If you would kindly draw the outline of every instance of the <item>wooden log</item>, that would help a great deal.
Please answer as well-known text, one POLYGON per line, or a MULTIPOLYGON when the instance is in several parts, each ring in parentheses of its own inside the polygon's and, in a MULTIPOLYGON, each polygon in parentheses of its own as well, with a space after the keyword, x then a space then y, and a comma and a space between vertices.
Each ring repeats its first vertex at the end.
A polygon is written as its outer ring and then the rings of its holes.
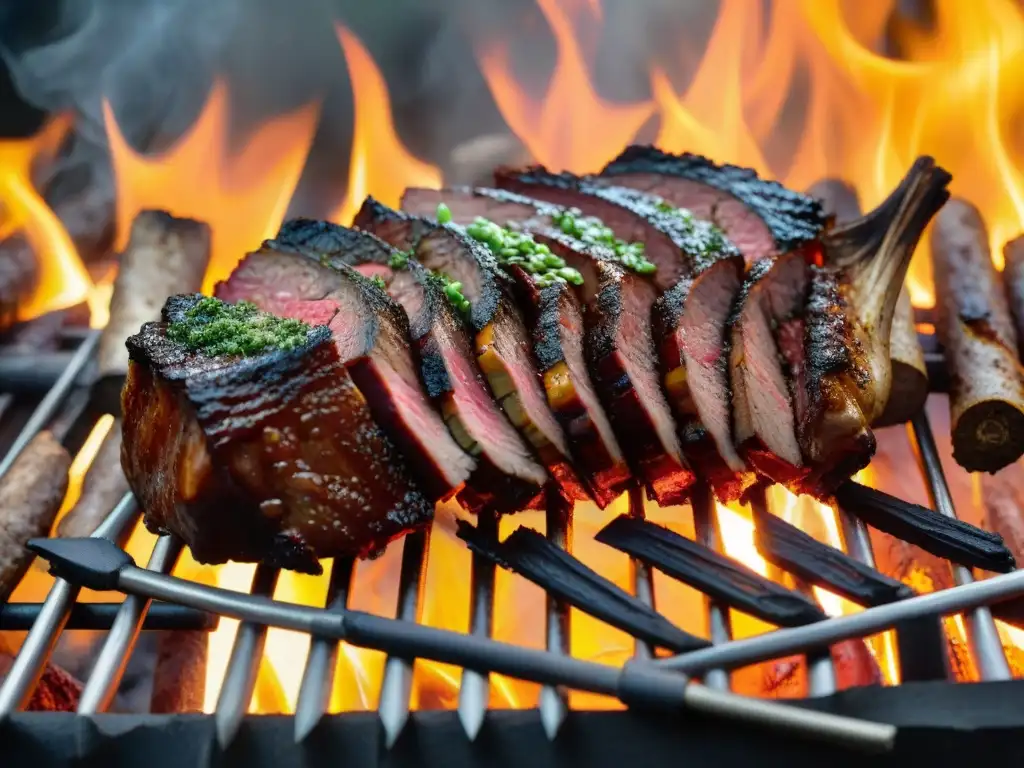
POLYGON ((1003 275, 1008 302, 1015 324, 1018 346, 1018 356, 1024 349, 1024 233, 1006 244, 1003 251, 1005 263, 1003 275))
POLYGON ((5 331, 16 323, 19 306, 30 299, 36 287, 39 275, 39 268, 36 254, 24 236, 20 234, 15 234, 0 243, 0 332, 5 331))
POLYGON ((150 710, 154 714, 166 714, 203 711, 209 633, 201 631, 165 631, 160 634, 154 673, 150 710))
MULTIPOLYGON (((116 505, 130 489, 121 467, 120 455, 121 449, 121 422, 117 419, 101 444, 83 480, 81 495, 73 508, 62 519, 56 528, 60 537, 85 537, 91 535, 96 528, 110 513, 116 505)), ((126 540, 131 532, 129 526, 124 535, 126 540)))
POLYGON ((1017 340, 1000 277, 992 264, 987 229, 977 208, 962 200, 952 199, 939 214, 932 235, 932 255, 938 314, 936 332, 944 348, 950 377, 950 400, 953 454, 956 461, 969 471, 994 472, 1017 460, 1024 452, 1024 391, 1017 354, 1017 340))
POLYGON ((110 308, 110 320, 100 340, 98 373, 101 379, 114 384, 108 388, 118 394, 128 367, 128 354, 125 344, 126 338, 138 332, 143 323, 158 320, 165 301, 170 295, 200 291, 211 253, 209 225, 191 219, 177 218, 165 212, 148 210, 139 213, 133 222, 128 246, 121 258, 121 265, 115 282, 110 308))
POLYGON ((26 572, 34 556, 24 547, 30 538, 47 536, 67 490, 71 456, 50 432, 42 431, 34 438, 0 482, 0 601, 7 599, 26 572))
MULTIPOLYGON (((928 394, 929 384, 924 354, 914 324, 914 311, 905 286, 897 302, 890 334, 890 355, 892 363, 892 382, 889 399, 882 415, 873 426, 886 426, 906 422, 923 408, 928 394)), ((838 225, 857 219, 861 214, 861 206, 856 190, 850 185, 837 179, 823 179, 808 189, 808 193, 820 200, 827 214, 832 215, 838 225)))

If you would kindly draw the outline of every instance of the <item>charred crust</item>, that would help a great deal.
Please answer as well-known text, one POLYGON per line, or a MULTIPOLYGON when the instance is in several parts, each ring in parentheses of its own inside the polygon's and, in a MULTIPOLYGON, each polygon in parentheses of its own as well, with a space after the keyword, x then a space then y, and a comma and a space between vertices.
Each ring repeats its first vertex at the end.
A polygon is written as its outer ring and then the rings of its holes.
POLYGON ((601 175, 608 176, 636 173, 652 173, 679 177, 713 187, 737 199, 760 218, 770 231, 780 253, 791 251, 818 238, 827 225, 827 217, 819 201, 811 197, 788 189, 777 182, 760 178, 753 170, 732 165, 719 165, 704 157, 688 153, 673 155, 651 146, 634 145, 627 148, 601 171, 601 175))
POLYGON ((821 395, 821 388, 826 376, 853 371, 854 361, 850 348, 853 338, 847 315, 847 304, 840 288, 838 276, 833 272, 822 268, 812 267, 806 309, 805 342, 805 367, 812 401, 821 395))
POLYGON ((564 360, 560 331, 561 323, 561 302, 571 300, 568 296, 569 290, 565 285, 557 284, 540 290, 537 295, 536 312, 536 320, 533 326, 533 347, 539 370, 543 373, 564 360))
POLYGON ((279 532, 272 537, 266 558, 264 562, 273 567, 314 575, 321 575, 324 571, 313 551, 305 541, 298 535, 284 532, 279 532))

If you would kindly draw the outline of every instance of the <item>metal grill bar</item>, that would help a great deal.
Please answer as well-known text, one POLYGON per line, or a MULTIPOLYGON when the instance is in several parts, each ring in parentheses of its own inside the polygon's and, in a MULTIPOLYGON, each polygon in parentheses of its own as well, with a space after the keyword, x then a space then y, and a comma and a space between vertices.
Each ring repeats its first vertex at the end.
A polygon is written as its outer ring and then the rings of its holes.
MULTIPOLYGON (((176 630, 185 631, 208 631, 217 627, 218 617, 183 606, 158 602, 151 606, 145 617, 141 630, 148 631, 176 630)), ((114 603, 79 602, 73 605, 64 630, 110 631, 121 605, 114 603)), ((0 606, 0 631, 25 632, 30 630, 40 615, 44 603, 8 603, 0 606)))
MULTIPOLYGON (((496 566, 494 562, 475 552, 472 558, 470 620, 469 633, 477 637, 490 637, 493 629, 494 594, 496 566)), ((483 724, 488 706, 490 692, 489 675, 470 669, 463 669, 457 708, 459 719, 468 738, 472 741, 476 739, 483 724)), ((478 529, 481 534, 496 540, 498 536, 498 516, 491 511, 478 515, 478 529)))
MULTIPOLYGON (((328 710, 335 672, 339 643, 330 639, 313 637, 298 697, 295 715, 295 742, 302 742, 313 730, 328 710)), ((325 604, 328 609, 342 609, 347 607, 355 564, 354 558, 342 558, 334 560, 325 604)))
MULTIPOLYGON (((215 715, 215 724, 218 743, 222 750, 227 748, 234 739, 251 702, 265 645, 267 626, 243 621, 238 628, 217 704, 215 715)), ((259 565, 254 573, 250 594, 272 597, 280 572, 277 568, 259 565)))
MULTIPOLYGON (((398 739, 409 717, 412 688, 413 660, 389 656, 386 662, 380 693, 378 711, 385 734, 385 745, 390 749, 398 739)), ((400 620, 418 622, 420 610, 420 596, 425 575, 429 545, 429 530, 412 532, 404 538, 396 616, 400 620)))
MULTIPOLYGON (((39 617, 27 635, 6 679, 0 687, 0 720, 23 708, 28 701, 66 623, 73 604, 80 590, 63 579, 56 579, 43 605, 39 617)), ((92 536, 115 540, 136 520, 138 509, 134 494, 127 493, 112 512, 97 528, 92 536)))
MULTIPOLYGON (((649 565, 631 557, 630 563, 632 572, 633 593, 642 602, 651 608, 655 608, 655 602, 652 571, 649 565)), ((640 519, 645 519, 644 498, 644 491, 637 483, 628 488, 628 515, 640 519)), ((635 641, 633 658, 637 660, 646 660, 654 657, 654 649, 649 643, 639 640, 635 641)))
MULTIPOLYGON (((77 710, 79 714, 91 715, 107 709, 115 694, 140 631, 151 601, 135 595, 128 595, 122 603, 117 616, 108 634, 88 680, 83 689, 77 710)), ((179 540, 170 536, 161 536, 154 547, 147 568, 160 573, 171 573, 180 556, 183 546, 179 540)))
MULTIPOLYGON (((566 604, 548 594, 546 598, 546 647, 548 651, 564 656, 571 656, 571 645, 570 609, 566 604)), ((548 494, 546 510, 546 534, 549 541, 567 552, 572 551, 572 508, 557 491, 550 490, 548 494)), ((538 705, 541 722, 547 736, 553 740, 557 735, 569 711, 567 690, 552 686, 545 686, 541 690, 538 705)))
POLYGON ((0 461, 0 479, 8 472, 22 452, 32 440, 55 416, 76 384, 80 374, 91 361, 99 341, 100 331, 93 331, 82 342, 61 376, 36 408, 4 457, 0 461))
MULTIPOLYGON (((696 540, 709 549, 718 553, 722 551, 716 511, 710 488, 705 483, 699 483, 692 488, 691 503, 696 540)), ((729 608, 706 596, 709 636, 713 645, 720 645, 732 641, 732 630, 729 608)), ((731 675, 724 669, 710 669, 703 675, 703 683, 712 689, 726 691, 731 689, 731 675)))
MULTIPOLYGON (((970 647, 981 679, 985 681, 1011 680, 1012 677, 991 612, 988 607, 979 607, 965 618, 970 647)), ((944 516, 955 519, 957 515, 949 487, 944 475, 938 451, 926 411, 922 411, 912 419, 911 425, 917 447, 922 471, 926 481, 929 497, 935 510, 944 516)), ((971 570, 963 566, 951 564, 954 581, 958 585, 971 584, 974 580, 971 570)))

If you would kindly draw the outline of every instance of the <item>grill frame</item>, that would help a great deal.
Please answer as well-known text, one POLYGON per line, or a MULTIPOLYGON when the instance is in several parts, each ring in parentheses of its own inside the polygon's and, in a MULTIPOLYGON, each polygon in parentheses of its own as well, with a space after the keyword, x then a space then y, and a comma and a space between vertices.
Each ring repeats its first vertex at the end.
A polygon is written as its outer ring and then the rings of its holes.
MULTIPOLYGON (((78 589, 58 578, 0 691, 0 722, 36 723, 38 714, 16 714, 32 692, 38 675, 51 653, 77 597, 78 589)), ((1 476, 38 431, 54 424, 69 425, 88 413, 93 359, 100 332, 92 331, 83 336, 67 367, 40 403, 0 464, 1 476)), ((266 627, 242 623, 238 629, 213 722, 218 749, 231 748, 248 719, 246 712, 253 693, 266 627)), ((129 596, 122 604, 104 643, 99 663, 87 680, 78 715, 93 720, 104 712, 120 680, 149 607, 150 602, 129 596)), ((313 638, 292 723, 292 739, 299 744, 318 731, 328 707, 338 645, 333 641, 313 638)), ((400 745, 409 722, 431 722, 432 718, 411 710, 412 663, 404 659, 387 659, 377 714, 387 750, 400 745)), ((970 654, 984 683, 1000 683, 1012 679, 990 610, 982 606, 966 617, 970 654)), ((404 537, 396 616, 409 620, 420 621, 420 596, 429 550, 429 531, 404 537)), ((910 426, 932 507, 943 515, 957 517, 928 419, 923 411, 910 426)), ((457 709, 454 714, 467 741, 473 742, 502 711, 487 709, 487 675, 466 670, 457 709)), ((488 635, 493 611, 493 563, 474 556, 471 627, 474 634, 488 635)), ((562 733, 563 726, 588 713, 570 711, 564 690, 544 687, 537 710, 545 739, 553 740, 562 733)), ((812 699, 792 703, 813 708, 849 697, 849 691, 836 695, 835 673, 827 653, 808 660, 812 699)), ((865 524, 840 507, 835 511, 851 556, 873 568, 876 564, 865 524)), ((699 488, 692 503, 696 539, 713 550, 721 551, 712 497, 699 488)), ((548 650, 568 654, 567 606, 549 597, 545 612, 548 650)), ((344 560, 333 564, 326 606, 345 607, 352 590, 352 561, 344 560)), ((138 507, 129 493, 93 535, 114 538, 138 519, 138 507)), ((571 514, 550 499, 547 511, 549 540, 562 548, 571 548, 571 514)), ((180 545, 167 536, 158 539, 148 568, 169 574, 180 553, 180 545)), ((706 601, 712 644, 719 645, 731 639, 727 607, 706 601)), ((654 606, 654 591, 650 567, 632 559, 634 595, 654 606)), ((272 594, 277 575, 275 569, 259 566, 254 577, 254 594, 272 594)), ((712 689, 729 690, 729 674, 722 669, 706 670, 703 681, 712 689)), ((629 496, 629 514, 640 517, 644 514, 642 491, 633 488, 629 496)), ((957 585, 970 584, 974 577, 969 569, 950 563, 957 585)), ((642 642, 635 643, 636 659, 651 659, 651 649, 642 642)), ((160 716, 173 723, 186 716, 160 716)))

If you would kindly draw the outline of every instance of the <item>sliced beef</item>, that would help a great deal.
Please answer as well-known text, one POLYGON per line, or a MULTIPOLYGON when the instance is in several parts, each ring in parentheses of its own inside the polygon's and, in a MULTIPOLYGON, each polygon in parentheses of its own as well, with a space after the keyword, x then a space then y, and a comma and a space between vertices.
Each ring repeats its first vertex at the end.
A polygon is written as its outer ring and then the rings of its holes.
POLYGON ((630 146, 618 157, 606 166, 594 183, 628 187, 654 195, 678 207, 691 211, 696 217, 715 223, 741 251, 749 262, 765 257, 798 250, 815 251, 826 222, 820 203, 811 197, 788 189, 776 182, 762 179, 752 170, 730 165, 718 165, 706 158, 691 154, 673 155, 649 146, 630 146))
POLYGON ((499 186, 578 209, 601 220, 624 242, 644 241, 647 258, 658 266, 653 278, 658 289, 669 292, 659 300, 661 318, 653 338, 660 357, 660 369, 671 378, 669 390, 673 395, 677 412, 683 413, 692 403, 700 423, 684 426, 686 443, 692 446, 694 463, 715 461, 714 452, 694 437, 710 435, 718 454, 728 470, 718 466, 714 472, 704 472, 719 479, 717 491, 726 497, 750 482, 744 475, 746 468, 732 441, 725 328, 734 297, 739 291, 744 260, 713 226, 646 194, 625 188, 596 186, 589 177, 579 178, 565 173, 556 175, 537 167, 521 171, 499 171, 496 175, 499 186), (679 284, 682 277, 691 280, 675 294, 668 290, 679 284), (730 470, 736 476, 732 482, 724 481, 730 470), (681 311, 684 300, 689 306, 686 312, 681 311))
POLYGON ((587 336, 586 354, 595 382, 615 431, 622 443, 637 475, 644 481, 650 495, 662 505, 676 504, 686 500, 694 475, 684 458, 669 405, 662 391, 658 364, 651 335, 651 309, 657 295, 653 283, 604 261, 598 265, 601 287, 593 309, 593 324, 587 336))
POLYGON ((792 388, 802 356, 803 310, 807 293, 808 265, 802 252, 791 252, 781 256, 764 258, 754 263, 748 271, 740 297, 730 320, 732 404, 734 440, 748 463, 764 476, 783 481, 798 474, 803 462, 797 437, 793 405, 792 388))
MULTIPOLYGON (((465 325, 443 293, 440 281, 417 261, 371 235, 321 221, 298 219, 286 222, 272 244, 281 249, 304 251, 318 258, 349 264, 364 274, 379 276, 386 281, 388 294, 402 305, 409 319, 411 338, 419 356, 421 376, 428 394, 459 445, 477 460, 477 466, 458 498, 474 512, 486 507, 501 512, 520 509, 540 493, 548 475, 493 398, 479 369, 465 325)), ((364 224, 380 205, 369 199, 356 219, 364 224)))
POLYGON ((539 166, 522 170, 498 169, 495 178, 499 187, 568 208, 578 208, 584 215, 598 218, 624 242, 644 242, 647 258, 658 267, 652 278, 660 291, 668 290, 683 276, 699 274, 717 261, 724 259, 739 259, 738 251, 710 224, 664 204, 659 198, 624 187, 598 185, 593 177, 578 177, 568 173, 554 174, 539 166))
POLYGON ((632 476, 609 419, 599 399, 586 362, 584 348, 586 342, 582 308, 574 291, 565 283, 539 289, 531 275, 521 268, 513 266, 507 270, 516 282, 520 306, 528 309, 527 320, 530 326, 535 356, 543 379, 548 402, 566 433, 573 454, 581 471, 586 475, 594 502, 602 509, 625 491, 631 482, 632 476))
POLYGON ((452 214, 453 223, 466 227, 480 216, 509 229, 531 233, 537 242, 544 243, 582 275, 584 282, 578 292, 584 303, 589 305, 597 297, 598 277, 595 261, 614 260, 614 253, 601 245, 585 243, 561 230, 554 217, 566 210, 560 206, 500 189, 458 187, 445 189, 407 189, 402 198, 402 208, 413 215, 433 218, 440 203, 447 205, 452 214))
POLYGON ((563 429, 550 409, 532 353, 529 334, 522 316, 513 299, 513 284, 486 247, 465 235, 459 228, 393 211, 386 214, 378 207, 375 214, 368 208, 357 218, 357 225, 370 231, 399 250, 410 252, 428 269, 462 284, 462 292, 471 305, 468 321, 474 333, 474 344, 477 361, 493 392, 511 421, 534 449, 550 474, 570 498, 586 498, 588 494, 574 468, 569 443, 563 429))
POLYGON ((432 504, 418 489, 403 458, 376 424, 341 359, 327 327, 311 328, 304 346, 247 357, 211 357, 190 351, 167 338, 167 323, 183 316, 201 297, 181 296, 168 299, 162 322, 149 322, 127 342, 131 360, 122 399, 124 429, 121 458, 125 474, 144 511, 147 528, 158 533, 173 533, 185 540, 198 562, 257 561, 311 573, 322 572, 316 558, 365 555, 378 551, 394 538, 432 520, 432 504))
POLYGON ((328 264, 308 255, 265 248, 246 256, 227 281, 217 284, 216 295, 227 301, 247 300, 275 315, 303 320, 311 324, 329 325, 340 356, 369 405, 371 412, 409 461, 425 491, 434 499, 445 499, 460 489, 477 465, 474 459, 459 447, 432 406, 419 379, 419 367, 409 347, 409 325, 404 311, 378 285, 343 264, 328 264))

